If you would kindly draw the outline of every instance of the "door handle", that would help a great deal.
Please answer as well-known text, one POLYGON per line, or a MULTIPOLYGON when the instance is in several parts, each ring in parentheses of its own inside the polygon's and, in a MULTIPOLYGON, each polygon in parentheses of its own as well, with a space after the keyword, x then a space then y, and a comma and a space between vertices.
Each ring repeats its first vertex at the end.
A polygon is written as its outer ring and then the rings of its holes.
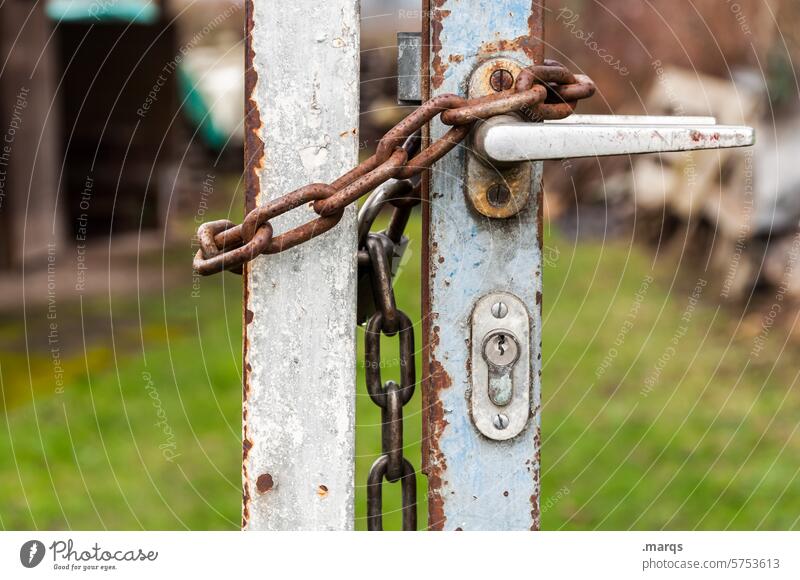
POLYGON ((524 122, 514 115, 502 115, 483 122, 474 130, 473 143, 476 154, 491 164, 509 164, 527 161, 557 160, 568 158, 594 157, 716 149, 752 146, 755 141, 755 129, 745 126, 718 125, 713 117, 670 117, 591 115, 574 115, 564 120, 539 123, 524 122))

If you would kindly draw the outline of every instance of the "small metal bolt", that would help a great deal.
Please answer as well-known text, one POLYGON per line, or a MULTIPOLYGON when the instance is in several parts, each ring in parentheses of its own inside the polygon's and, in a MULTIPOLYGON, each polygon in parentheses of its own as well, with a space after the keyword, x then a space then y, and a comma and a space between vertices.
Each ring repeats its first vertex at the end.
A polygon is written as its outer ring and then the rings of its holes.
POLYGON ((508 313, 508 308, 506 304, 502 301, 496 303, 492 306, 491 311, 494 317, 500 319, 504 318, 508 313))
POLYGON ((507 428, 510 422, 508 416, 504 414, 497 414, 493 420, 494 427, 499 430, 503 430, 507 428))
POLYGON ((493 72, 490 78, 490 85, 494 91, 499 92, 512 88, 514 81, 513 75, 508 70, 502 69, 498 69, 493 72))
POLYGON ((507 186, 503 184, 493 184, 488 188, 486 196, 489 203, 495 207, 503 207, 507 205, 511 197, 511 193, 507 186))

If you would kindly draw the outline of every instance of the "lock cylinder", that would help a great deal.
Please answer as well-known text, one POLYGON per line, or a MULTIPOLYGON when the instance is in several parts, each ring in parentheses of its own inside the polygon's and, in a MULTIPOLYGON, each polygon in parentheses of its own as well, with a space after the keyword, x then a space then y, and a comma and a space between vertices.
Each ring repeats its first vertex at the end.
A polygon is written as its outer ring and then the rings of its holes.
POLYGON ((509 332, 505 330, 498 330, 487 337, 484 342, 483 354, 487 363, 489 375, 488 380, 488 391, 490 400, 496 405, 503 407, 510 403, 513 395, 513 389, 512 370, 519 357, 519 344, 516 338, 509 332))
POLYGON ((511 439, 523 431, 527 425, 530 417, 531 383, 530 354, 531 319, 525 305, 518 297, 506 292, 494 292, 480 298, 474 307, 471 324, 472 341, 471 352, 471 383, 470 404, 473 423, 484 436, 499 441, 511 439))

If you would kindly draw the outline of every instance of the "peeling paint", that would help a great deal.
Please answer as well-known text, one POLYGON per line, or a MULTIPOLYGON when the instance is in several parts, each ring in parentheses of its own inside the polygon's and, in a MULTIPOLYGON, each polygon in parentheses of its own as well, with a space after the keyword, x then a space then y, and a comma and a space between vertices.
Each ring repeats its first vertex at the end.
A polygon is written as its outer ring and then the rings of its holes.
POLYGON ((328 164, 329 156, 328 143, 309 146, 299 150, 300 159, 304 169, 310 174, 312 174, 320 168, 324 167, 328 164))
POLYGON ((433 74, 431 76, 431 84, 434 89, 438 89, 443 83, 449 65, 443 61, 441 55, 442 44, 441 41, 441 35, 443 28, 442 21, 450 15, 450 11, 437 9, 432 13, 430 24, 432 35, 431 48, 433 52, 433 58, 431 62, 431 69, 433 74))
MULTIPOLYGON (((444 529, 446 518, 444 511, 444 499, 441 493, 444 486, 442 475, 447 469, 446 457, 438 446, 439 441, 448 424, 440 395, 442 391, 452 386, 452 381, 442 365, 437 360, 431 360, 429 364, 429 390, 428 399, 425 403, 427 413, 428 435, 425 439, 426 444, 423 457, 425 461, 424 471, 428 478, 430 492, 429 497, 429 529, 434 530, 444 529)), ((435 333, 432 342, 437 342, 439 336, 435 333)))
MULTIPOLYGON (((260 137, 261 121, 255 94, 258 77, 253 65, 255 55, 251 41, 254 24, 254 0, 245 0, 245 32, 247 40, 245 44, 245 138, 244 146, 245 182, 245 213, 256 207, 260 184, 259 170, 263 163, 264 145, 260 137)), ((243 269, 243 303, 245 307, 243 313, 242 359, 243 363, 242 392, 242 500, 241 525, 243 530, 247 527, 250 517, 250 490, 248 470, 248 457, 253 445, 248 433, 246 402, 249 396, 251 367, 247 361, 248 343, 247 330, 254 317, 253 312, 246 306, 249 302, 249 288, 247 281, 249 266, 245 265, 243 269)))
MULTIPOLYGON (((247 41, 245 52, 245 140, 244 145, 245 167, 245 211, 249 212, 257 206, 257 198, 260 191, 260 177, 259 172, 264 162, 264 143, 261 137, 262 126, 259 108, 255 94, 258 75, 254 67, 255 55, 252 42, 247 41)), ((252 37, 254 25, 254 0, 246 0, 245 7, 245 29, 247 40, 252 37)))

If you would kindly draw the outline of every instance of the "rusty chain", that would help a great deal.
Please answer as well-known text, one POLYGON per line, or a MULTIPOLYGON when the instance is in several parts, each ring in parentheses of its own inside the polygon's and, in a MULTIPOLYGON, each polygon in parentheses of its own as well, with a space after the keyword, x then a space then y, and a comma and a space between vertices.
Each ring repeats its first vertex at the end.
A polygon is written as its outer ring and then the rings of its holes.
POLYGON ((365 371, 367 391, 371 399, 381 410, 381 431, 382 453, 370 469, 367 482, 367 526, 370 531, 383 530, 382 512, 383 482, 401 482, 402 494, 402 530, 417 530, 416 472, 412 464, 403 456, 403 408, 412 398, 416 383, 415 352, 413 324, 407 315, 397 307, 393 287, 393 277, 404 246, 407 241, 403 233, 413 206, 420 202, 419 189, 408 180, 394 180, 379 188, 371 195, 359 213, 359 232, 367 232, 382 206, 390 202, 394 207, 388 227, 380 233, 365 233, 360 244, 359 260, 360 280, 359 288, 369 288, 371 296, 359 296, 359 319, 363 320, 365 310, 373 311, 365 327, 365 371), (382 335, 399 337, 400 383, 382 380, 380 341, 382 335), (369 284, 363 284, 363 276, 368 276, 369 284), (371 304, 362 304, 371 297, 371 304))
POLYGON ((305 186, 252 210, 240 226, 228 220, 220 220, 204 223, 198 230, 199 248, 192 265, 201 276, 228 270, 240 273, 243 265, 261 254, 279 253, 323 234, 338 224, 347 206, 390 179, 408 179, 421 174, 465 139, 476 122, 501 114, 516 113, 531 121, 562 119, 572 114, 579 100, 591 97, 595 91, 594 83, 586 76, 571 73, 557 61, 545 60, 543 65, 530 66, 521 72, 512 88, 484 97, 469 99, 453 94, 440 95, 426 102, 386 133, 380 141, 375 154, 330 184, 316 183, 305 186), (438 115, 443 124, 452 127, 446 134, 418 153, 409 153, 408 139, 438 115), (276 236, 269 220, 309 203, 318 215, 315 219, 276 236))

